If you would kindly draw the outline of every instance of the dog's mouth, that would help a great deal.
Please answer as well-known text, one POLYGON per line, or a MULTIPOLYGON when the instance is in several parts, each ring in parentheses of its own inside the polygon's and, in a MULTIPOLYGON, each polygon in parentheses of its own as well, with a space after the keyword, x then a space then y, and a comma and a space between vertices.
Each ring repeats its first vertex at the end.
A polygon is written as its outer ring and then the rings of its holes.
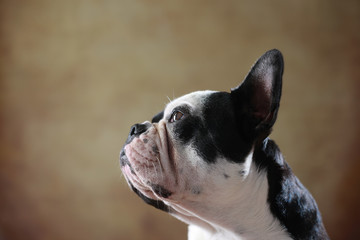
POLYGON ((156 197, 151 189, 147 187, 140 187, 139 183, 141 182, 135 171, 132 166, 126 154, 125 145, 124 147, 121 151, 120 156, 120 163, 121 169, 126 179, 129 186, 134 193, 135 193, 143 200, 148 204, 153 206, 158 209, 162 210, 166 212, 170 212, 171 208, 168 206, 162 201, 156 197), (134 186, 137 185, 136 187, 134 186))
POLYGON ((169 176, 168 171, 164 171, 163 165, 160 159, 164 157, 164 153, 160 153, 158 145, 161 147, 161 141, 155 136, 157 129, 152 129, 147 132, 142 134, 139 136, 134 138, 131 142, 126 144, 121 151, 120 156, 120 165, 123 173, 129 185, 133 191, 143 198, 143 196, 154 200, 165 199, 169 198, 172 194, 169 185, 172 181, 168 178, 169 176))
POLYGON ((123 149, 120 157, 121 167, 123 173, 130 187, 133 191, 139 195, 139 193, 148 198, 155 199, 156 199, 156 197, 151 187, 151 185, 150 181, 145 181, 145 179, 138 173, 140 169, 140 167, 135 164, 131 164, 126 154, 126 150, 124 149, 123 149), (135 165, 135 167, 132 166, 135 165))
POLYGON ((120 153, 120 166, 122 170, 125 175, 126 176, 131 175, 131 174, 136 176, 136 174, 129 161, 126 155, 125 149, 123 148, 120 153))

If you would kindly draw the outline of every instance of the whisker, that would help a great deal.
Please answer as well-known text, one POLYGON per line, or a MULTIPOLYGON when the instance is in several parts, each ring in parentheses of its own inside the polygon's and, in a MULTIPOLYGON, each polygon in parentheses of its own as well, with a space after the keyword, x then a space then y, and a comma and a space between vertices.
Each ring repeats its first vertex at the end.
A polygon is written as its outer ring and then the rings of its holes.
POLYGON ((173 88, 173 99, 175 99, 175 93, 173 88))

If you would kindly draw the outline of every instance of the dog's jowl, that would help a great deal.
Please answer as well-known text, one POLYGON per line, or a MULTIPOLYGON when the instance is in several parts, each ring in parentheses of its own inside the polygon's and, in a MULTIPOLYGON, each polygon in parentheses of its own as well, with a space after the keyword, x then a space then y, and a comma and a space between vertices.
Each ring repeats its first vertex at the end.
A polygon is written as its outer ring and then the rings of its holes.
POLYGON ((147 203, 176 217, 189 225, 188 239, 328 239, 316 202, 311 195, 292 172, 274 141, 268 138, 276 119, 280 101, 282 85, 283 61, 281 53, 276 49, 267 52, 257 61, 241 84, 229 92, 209 91, 194 92, 173 100, 149 122, 133 125, 127 140, 120 154, 121 169, 131 189, 147 203))

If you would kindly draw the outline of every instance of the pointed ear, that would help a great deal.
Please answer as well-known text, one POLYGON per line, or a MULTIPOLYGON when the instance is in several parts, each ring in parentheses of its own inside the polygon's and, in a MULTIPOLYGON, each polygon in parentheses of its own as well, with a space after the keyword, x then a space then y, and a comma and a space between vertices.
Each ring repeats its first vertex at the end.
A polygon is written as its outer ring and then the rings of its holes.
POLYGON ((235 110, 237 120, 242 130, 251 137, 259 138, 260 137, 264 138, 268 136, 276 119, 280 101, 282 84, 283 64, 283 58, 281 52, 275 49, 267 52, 259 58, 248 74, 244 81, 237 87, 231 90, 231 96, 235 110))

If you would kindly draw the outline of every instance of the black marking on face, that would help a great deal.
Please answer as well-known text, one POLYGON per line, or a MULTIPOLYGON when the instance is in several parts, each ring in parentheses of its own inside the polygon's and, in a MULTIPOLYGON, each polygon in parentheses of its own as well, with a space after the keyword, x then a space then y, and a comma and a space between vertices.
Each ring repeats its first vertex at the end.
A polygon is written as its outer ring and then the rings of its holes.
POLYGON ((122 167, 126 167, 124 166, 128 165, 132 174, 136 175, 136 174, 128 159, 126 155, 126 152, 124 148, 123 148, 121 152, 120 153, 120 166, 122 167))
POLYGON ((184 144, 186 144, 191 140, 194 135, 195 132, 199 131, 203 128, 199 125, 201 119, 197 116, 196 115, 191 113, 190 108, 188 105, 182 105, 175 107, 172 111, 172 112, 168 121, 171 127, 173 127, 175 135, 175 138, 180 141, 184 144), (176 111, 181 111, 184 115, 181 120, 174 122, 172 122, 172 117, 174 112, 178 112, 176 111))
POLYGON ((160 153, 159 152, 159 150, 157 146, 155 144, 152 148, 152 151, 156 154, 160 153))
POLYGON ((127 165, 129 166, 130 170, 131 173, 135 175, 136 175, 136 174, 133 167, 131 165, 128 158, 127 157, 125 153, 125 149, 123 149, 122 151, 121 149, 120 156, 120 165, 121 167, 125 167, 127 165))
POLYGON ((155 193, 159 196, 165 198, 167 198, 171 196, 172 194, 173 193, 163 187, 159 185, 152 185, 152 188, 155 193))
POLYGON ((145 144, 148 143, 148 139, 146 138, 144 138, 143 141, 145 144))
POLYGON ((236 122, 233 106, 230 94, 225 92, 215 92, 217 93, 212 93, 203 100, 203 108, 201 113, 197 113, 190 110, 186 113, 184 118, 172 124, 175 137, 178 140, 184 145, 191 144, 200 157, 209 163, 215 163, 217 157, 221 156, 231 161, 240 163, 244 162, 246 155, 250 152, 252 143, 246 141, 242 137, 236 122))
POLYGON ((160 112, 153 117, 152 119, 152 123, 157 123, 162 119, 164 115, 164 111, 162 111, 160 112))
POLYGON ((202 190, 201 192, 201 187, 194 187, 191 189, 191 193, 195 195, 197 195, 201 194, 202 190))
POLYGON ((230 94, 223 92, 218 92, 212 94, 207 98, 204 111, 204 119, 206 124, 206 128, 209 129, 209 132, 213 140, 215 146, 220 155, 229 160, 235 162, 240 163, 244 162, 245 158, 251 150, 252 143, 247 141, 242 135, 238 126, 234 112, 234 107, 232 103, 230 94))
POLYGON ((225 173, 223 175, 225 179, 228 179, 230 176, 225 173))
POLYGON ((123 167, 128 164, 129 166, 130 164, 125 152, 125 149, 123 148, 120 153, 120 166, 123 167))

